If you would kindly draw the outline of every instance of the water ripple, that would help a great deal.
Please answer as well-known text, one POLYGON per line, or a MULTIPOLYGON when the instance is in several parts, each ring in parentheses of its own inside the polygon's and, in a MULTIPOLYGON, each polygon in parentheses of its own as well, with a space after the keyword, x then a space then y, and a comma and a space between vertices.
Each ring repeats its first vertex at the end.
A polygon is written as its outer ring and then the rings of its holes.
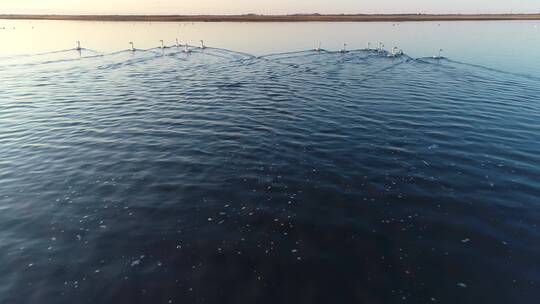
POLYGON ((536 303, 540 278, 539 257, 540 183, 540 81, 536 78, 444 59, 399 57, 363 50, 352 50, 347 53, 304 51, 259 56, 216 48, 199 49, 192 46, 190 54, 174 48, 99 53, 85 49, 81 54, 72 50, 0 59, 0 199, 0 303, 209 303, 352 302, 471 303, 536 303))

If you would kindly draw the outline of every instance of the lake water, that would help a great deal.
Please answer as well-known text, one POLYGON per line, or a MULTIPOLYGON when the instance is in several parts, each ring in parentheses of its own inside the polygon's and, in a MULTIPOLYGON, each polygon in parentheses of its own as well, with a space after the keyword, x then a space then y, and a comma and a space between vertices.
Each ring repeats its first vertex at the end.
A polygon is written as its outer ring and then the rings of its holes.
POLYGON ((136 47, 144 49, 160 46, 159 40, 163 40, 169 45, 175 44, 175 39, 195 45, 202 39, 209 45, 259 55, 315 48, 320 40, 323 48, 339 50, 346 42, 351 49, 365 48, 368 41, 375 47, 378 42, 384 42, 388 50, 397 45, 412 57, 434 56, 438 49, 444 49, 444 54, 452 59, 479 64, 483 64, 508 71, 540 75, 540 21, 448 22, 354 23, 168 23, 96 22, 30 21, 12 21, 0 20, 0 56, 38 53, 73 48, 76 41, 81 41, 84 47, 102 52, 112 52, 129 48, 128 42, 133 41, 136 47))
POLYGON ((540 110, 540 22, 350 23, 143 23, 0 21, 0 303, 537 303, 540 293, 540 110), (209 48, 183 53, 181 48, 156 49, 161 38, 170 46, 176 37, 193 45, 203 38, 209 48), (400 46, 406 54, 392 58, 383 52, 360 50, 369 41, 400 46), (326 51, 310 51, 321 40, 326 51), (83 51, 73 50, 76 39, 83 43, 83 51), (440 47, 445 58, 431 58, 440 47), (349 53, 336 52, 346 42, 349 53), (139 50, 126 51, 131 40, 139 50))

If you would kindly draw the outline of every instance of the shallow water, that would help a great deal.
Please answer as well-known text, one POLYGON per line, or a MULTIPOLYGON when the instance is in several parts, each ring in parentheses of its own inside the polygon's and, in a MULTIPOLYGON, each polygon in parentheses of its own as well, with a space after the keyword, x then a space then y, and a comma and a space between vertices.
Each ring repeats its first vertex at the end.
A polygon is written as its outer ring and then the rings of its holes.
POLYGON ((455 58, 389 58, 384 54, 359 50, 346 53, 303 51, 258 57, 223 49, 194 49, 189 55, 174 48, 131 52, 68 51, 29 56, 10 56, 0 59, 0 264, 0 303, 404 303, 537 303, 540 280, 540 200, 540 79, 533 74, 462 62, 455 58))

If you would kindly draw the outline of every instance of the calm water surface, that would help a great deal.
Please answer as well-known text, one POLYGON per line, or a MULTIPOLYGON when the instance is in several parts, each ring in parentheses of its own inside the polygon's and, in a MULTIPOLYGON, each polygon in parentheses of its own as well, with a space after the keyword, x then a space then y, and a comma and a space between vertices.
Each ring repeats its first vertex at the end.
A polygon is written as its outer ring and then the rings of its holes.
POLYGON ((295 51, 315 48, 320 40, 323 48, 338 50, 346 43, 350 49, 365 48, 369 41, 374 48, 379 41, 385 43, 387 49, 397 46, 401 48, 409 55, 416 58, 435 55, 438 49, 444 49, 443 54, 453 59, 476 64, 481 64, 511 72, 518 72, 540 76, 540 21, 426 22, 412 22, 390 23, 379 22, 361 23, 349 22, 327 23, 180 23, 86 22, 44 21, 14 21, 0 20, 0 56, 10 55, 31 54, 73 48, 76 41, 81 41, 84 47, 102 52, 112 52, 129 48, 128 42, 133 41, 138 48, 145 49, 160 46, 159 40, 164 40, 166 44, 173 45, 178 38, 181 43, 199 44, 199 40, 203 39, 208 45, 261 55, 290 51, 295 51))
POLYGON ((14 43, 2 48, 0 82, 0 303, 537 303, 540 293, 540 81, 538 53, 539 34, 534 22, 365 24, 191 24, 71 23, 17 21, 0 31, 0 38, 14 43), (187 55, 177 48, 153 49, 159 39, 171 39, 178 26, 192 44, 199 37, 222 48, 195 49, 187 55), (403 48, 407 55, 389 59, 385 53, 360 50, 366 38, 378 36, 403 48), (312 47, 318 36, 325 36, 329 49, 338 49, 343 40, 349 41, 350 53, 296 51, 312 47), (88 35, 82 51, 68 50, 84 29, 88 35), (125 51, 126 41, 137 41, 138 52, 125 51), (448 58, 429 58, 441 46, 448 58), (49 30, 61 26, 64 36, 53 36, 49 30), (503 35, 482 35, 493 28, 503 35))

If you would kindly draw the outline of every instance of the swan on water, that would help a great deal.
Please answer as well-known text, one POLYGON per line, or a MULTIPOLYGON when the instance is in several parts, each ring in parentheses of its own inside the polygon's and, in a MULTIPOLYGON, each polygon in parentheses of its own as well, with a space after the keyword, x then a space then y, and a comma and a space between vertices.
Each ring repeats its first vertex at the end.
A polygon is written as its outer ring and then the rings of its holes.
POLYGON ((397 47, 395 47, 397 46, 393 47, 391 53, 387 55, 389 56, 387 57, 396 57, 402 55, 403 55, 403 51, 397 47))
POLYGON ((186 44, 185 44, 183 52, 186 53, 190 53, 191 51, 189 48, 187 41, 186 44))
POLYGON ((398 48, 395 46, 394 46, 391 51, 391 53, 386 56, 390 57, 396 57, 398 54, 398 48))
POLYGON ((439 49, 437 54, 432 57, 435 59, 439 59, 443 58, 441 55, 441 54, 443 51, 443 49, 439 49))

